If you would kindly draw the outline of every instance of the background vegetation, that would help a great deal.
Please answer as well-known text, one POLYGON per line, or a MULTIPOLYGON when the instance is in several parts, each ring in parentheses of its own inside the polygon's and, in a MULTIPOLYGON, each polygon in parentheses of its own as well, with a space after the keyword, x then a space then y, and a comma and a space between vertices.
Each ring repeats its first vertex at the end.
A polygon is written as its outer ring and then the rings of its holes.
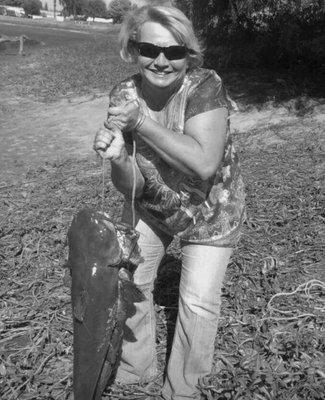
MULTIPOLYGON (((83 16, 86 18, 89 17, 112 18, 115 23, 121 23, 123 18, 128 11, 133 7, 130 0, 113 0, 107 8, 105 1, 103 0, 57 0, 63 7, 62 15, 67 16, 74 16, 76 20, 83 16)), ((27 7, 28 11, 28 14, 39 15, 43 4, 37 0, 0 0, 0 5, 4 5, 16 7, 27 7)), ((45 4, 45 10, 49 7, 45 4)))
POLYGON ((1 2, 0 0, 0 5, 5 5, 15 7, 21 7, 23 8, 26 15, 40 15, 40 12, 42 8, 42 4, 40 0, 2 0, 1 2))
POLYGON ((325 0, 221 0, 217 1, 203 0, 198 2, 190 0, 176 0, 177 4, 192 20, 206 48, 206 65, 221 71, 232 69, 265 69, 271 71, 289 72, 292 77, 296 82, 300 82, 300 94, 307 90, 324 95, 324 90, 325 44, 325 0))
POLYGON ((96 10, 96 17, 108 18, 112 18, 115 23, 121 23, 123 18, 126 14, 132 7, 131 0, 113 0, 107 8, 105 1, 101 0, 59 0, 63 7, 63 11, 64 15, 80 15, 91 16, 95 15, 90 13, 91 10, 96 10))
MULTIPOLYGON (((305 94, 320 95, 324 94, 325 68, 325 0, 319 0, 204 0, 175 0, 171 2, 183 10, 192 21, 199 36, 205 48, 205 65, 221 72, 228 70, 249 69, 273 71, 280 73, 289 73, 296 84, 300 83, 299 94, 305 94)), ((101 10, 98 15, 112 17, 115 23, 120 23, 125 15, 133 6, 129 0, 113 0, 107 11, 101 10)), ((89 0, 60 0, 72 14, 73 10, 68 4, 78 5, 78 13, 87 13, 87 6, 81 5, 89 0)))
MULTIPOLYGON (((310 85, 314 81, 314 91, 319 93, 324 87, 318 83, 325 82, 325 0, 199 0, 178 0, 168 1, 160 0, 153 3, 172 3, 182 9, 192 21, 199 36, 205 48, 205 58, 206 66, 222 71, 232 69, 265 69, 275 71, 289 71, 295 78, 297 82, 302 81, 301 92, 305 92, 304 85, 310 85)), ((63 7, 63 14, 76 16, 112 18, 115 23, 120 23, 128 11, 137 6, 129 0, 113 0, 107 8, 104 0, 59 0, 63 7)), ((38 0, 0 0, 0 4, 21 6, 33 10, 37 8, 38 0)), ((39 9, 34 12, 39 14, 39 9)))
POLYGON ((42 4, 40 0, 23 0, 23 8, 26 15, 40 15, 40 11, 42 7, 42 4))

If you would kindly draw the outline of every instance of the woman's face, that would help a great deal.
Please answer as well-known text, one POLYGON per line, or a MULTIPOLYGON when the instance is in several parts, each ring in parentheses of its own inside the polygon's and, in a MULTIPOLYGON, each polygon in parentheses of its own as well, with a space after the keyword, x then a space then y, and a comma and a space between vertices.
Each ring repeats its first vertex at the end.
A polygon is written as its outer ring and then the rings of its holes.
MULTIPOLYGON (((156 58, 151 58, 138 55, 138 68, 144 82, 143 83, 154 89, 161 89, 176 90, 182 83, 185 76, 188 65, 187 55, 183 58, 174 60, 168 60, 162 51, 156 58)), ((180 44, 169 30, 157 22, 153 22, 147 21, 141 27, 139 33, 138 42, 147 42, 158 46, 165 47, 180 45, 180 44)))

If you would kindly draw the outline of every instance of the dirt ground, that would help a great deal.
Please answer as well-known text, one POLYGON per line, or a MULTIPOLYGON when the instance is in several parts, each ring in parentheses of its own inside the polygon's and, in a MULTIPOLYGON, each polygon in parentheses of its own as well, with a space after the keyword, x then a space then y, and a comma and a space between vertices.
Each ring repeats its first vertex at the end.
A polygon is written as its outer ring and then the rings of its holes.
POLYGON ((66 99, 50 104, 39 103, 27 100, 23 101, 19 99, 1 99, 0 104, 2 111, 0 139, 2 151, 0 166, 2 173, 1 181, 16 180, 21 172, 25 172, 30 167, 62 159, 70 156, 74 158, 82 158, 93 154, 92 145, 93 136, 105 117, 105 110, 107 106, 107 97, 102 95, 97 98, 76 98, 66 99))

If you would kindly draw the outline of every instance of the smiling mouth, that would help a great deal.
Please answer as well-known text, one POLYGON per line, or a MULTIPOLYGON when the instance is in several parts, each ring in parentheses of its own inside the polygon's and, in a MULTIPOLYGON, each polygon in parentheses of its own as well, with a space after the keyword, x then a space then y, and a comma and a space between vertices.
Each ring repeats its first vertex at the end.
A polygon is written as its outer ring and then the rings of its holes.
POLYGON ((161 76, 165 76, 170 74, 171 72, 166 71, 166 72, 157 71, 153 70, 150 70, 150 72, 152 72, 154 74, 161 76))

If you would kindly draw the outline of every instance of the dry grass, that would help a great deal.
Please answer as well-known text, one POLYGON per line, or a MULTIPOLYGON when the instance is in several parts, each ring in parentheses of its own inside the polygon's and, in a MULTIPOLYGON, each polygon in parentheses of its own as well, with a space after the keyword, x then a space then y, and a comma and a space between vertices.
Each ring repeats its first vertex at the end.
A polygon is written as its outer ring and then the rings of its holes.
MULTIPOLYGON (((114 25, 104 30, 99 31, 95 30, 86 35, 81 35, 79 40, 72 36, 68 30, 60 30, 60 35, 58 39, 55 32, 48 38, 47 30, 43 31, 35 28, 34 34, 40 41, 47 41, 46 45, 34 43, 24 46, 25 57, 18 56, 16 49, 6 47, 0 48, 0 90, 11 95, 32 98, 42 102, 53 101, 63 97, 96 93, 106 93, 118 82, 134 71, 134 67, 120 62, 119 51, 116 39, 117 29, 114 25)), ((30 31, 26 29, 26 35, 31 35, 30 31)), ((74 25, 69 28, 78 29, 74 25)))
MULTIPOLYGON (((261 140, 263 132, 255 132, 235 138, 241 155, 248 196, 248 219, 242 240, 229 267, 224 289, 222 311, 216 346, 214 374, 200 381, 202 391, 210 399, 320 399, 325 387, 324 272, 320 261, 324 248, 320 234, 321 229, 320 184, 317 172, 320 132, 288 135, 288 126, 275 128, 281 141, 269 145, 261 140)), ((0 394, 2 399, 67 399, 71 394, 72 331, 69 289, 64 283, 66 252, 66 233, 73 214, 85 205, 100 208, 101 176, 100 166, 97 160, 68 160, 61 164, 50 164, 28 172, 19 186, 1 188, 1 284, 0 394)), ((174 242, 161 269, 156 287, 158 349, 161 371, 163 371, 166 345, 175 321, 179 272, 178 252, 174 242)), ((159 392, 161 378, 149 385, 126 387, 115 386, 104 397, 110 399, 144 399, 159 392)), ((118 218, 122 199, 109 183, 106 192, 106 203, 113 218, 118 218)))

